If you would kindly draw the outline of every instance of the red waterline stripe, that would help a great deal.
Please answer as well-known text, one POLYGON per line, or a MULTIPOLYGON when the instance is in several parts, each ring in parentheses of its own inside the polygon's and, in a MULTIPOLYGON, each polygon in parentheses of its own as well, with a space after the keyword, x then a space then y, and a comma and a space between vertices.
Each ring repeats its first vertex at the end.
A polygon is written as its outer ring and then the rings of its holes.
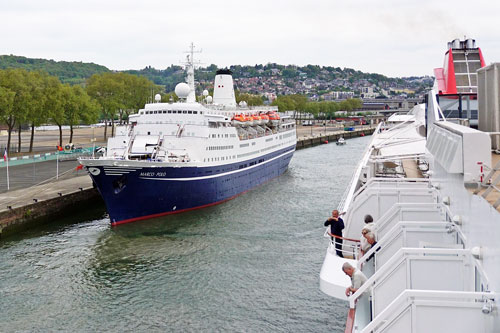
POLYGON ((111 222, 111 226, 115 226, 128 223, 164 216, 174 214, 200 209, 220 204, 226 202, 246 193, 251 190, 259 186, 263 185, 280 176, 281 174, 274 177, 252 188, 235 195, 231 197, 218 202, 216 202, 200 206, 170 212, 166 212, 149 215, 139 217, 123 220, 116 222, 111 222))

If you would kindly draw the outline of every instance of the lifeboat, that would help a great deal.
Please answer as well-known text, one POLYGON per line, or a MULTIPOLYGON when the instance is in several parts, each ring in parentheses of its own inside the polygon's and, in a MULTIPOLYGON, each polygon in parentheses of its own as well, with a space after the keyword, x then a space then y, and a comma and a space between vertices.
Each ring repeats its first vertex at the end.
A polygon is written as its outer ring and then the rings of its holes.
POLYGON ((280 118, 279 114, 276 112, 270 112, 268 113, 269 119, 270 121, 273 126, 278 126, 280 118))
POLYGON ((259 115, 261 119, 261 124, 264 125, 268 123, 269 121, 269 116, 266 114, 261 114, 259 115))
POLYGON ((232 122, 233 126, 238 127, 244 126, 245 121, 246 123, 246 118, 245 116, 241 114, 237 114, 232 118, 232 122))
POLYGON ((251 117, 253 121, 253 125, 261 125, 262 123, 262 119, 260 115, 252 115, 251 117))
POLYGON ((250 126, 254 125, 254 121, 252 117, 250 116, 252 115, 244 114, 242 115, 245 117, 245 121, 244 126, 250 126))

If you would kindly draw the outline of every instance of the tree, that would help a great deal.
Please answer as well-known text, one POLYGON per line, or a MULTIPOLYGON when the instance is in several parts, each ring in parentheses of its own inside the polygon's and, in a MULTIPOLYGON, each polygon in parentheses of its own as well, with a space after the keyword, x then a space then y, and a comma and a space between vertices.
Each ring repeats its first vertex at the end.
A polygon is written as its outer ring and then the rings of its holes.
POLYGON ((26 121, 30 126, 31 130, 29 152, 33 152, 33 146, 35 131, 35 127, 40 125, 48 120, 48 113, 46 108, 45 110, 45 101, 48 95, 45 89, 45 83, 47 79, 48 74, 41 72, 30 72, 28 78, 28 84, 30 91, 30 98, 29 109, 27 110, 26 121))
POLYGON ((106 141, 107 135, 107 122, 110 118, 112 126, 112 136, 114 133, 114 119, 118 110, 123 107, 121 94, 123 90, 121 82, 115 79, 115 73, 105 73, 103 74, 95 74, 88 79, 87 84, 87 93, 100 104, 102 113, 105 118, 105 125, 104 138, 106 141))
POLYGON ((4 106, 9 106, 9 102, 12 97, 11 93, 15 94, 14 95, 11 106, 4 109, 0 115, 1 121, 5 123, 8 128, 7 150, 10 151, 11 137, 13 129, 19 120, 24 118, 27 109, 27 105, 29 90, 26 81, 27 72, 22 69, 9 69, 7 70, 0 71, 0 86, 4 88, 3 97, 6 101, 4 106))
POLYGON ((67 93, 60 82, 58 78, 51 76, 46 76, 44 82, 44 89, 46 96, 44 107, 48 113, 48 117, 58 126, 59 130, 59 145, 62 146, 63 145, 62 136, 62 126, 65 120, 64 107, 65 98, 67 98, 67 93))
POLYGON ((73 142, 73 127, 83 122, 89 124, 97 121, 99 109, 98 103, 91 99, 83 88, 79 86, 64 86, 64 94, 66 99, 64 105, 65 121, 70 127, 70 133, 69 142, 73 142))

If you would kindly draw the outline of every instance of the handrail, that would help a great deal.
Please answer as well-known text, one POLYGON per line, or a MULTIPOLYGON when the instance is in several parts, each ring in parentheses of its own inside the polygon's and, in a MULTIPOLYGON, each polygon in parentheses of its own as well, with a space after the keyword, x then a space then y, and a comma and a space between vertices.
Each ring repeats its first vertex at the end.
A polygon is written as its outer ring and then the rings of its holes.
POLYGON ((354 328, 355 315, 356 311, 355 309, 349 309, 348 315, 346 321, 345 329, 344 333, 352 333, 354 328))
MULTIPOLYGON (((470 250, 450 249, 419 248, 401 248, 379 269, 369 278, 367 280, 355 293, 348 297, 350 308, 354 308, 356 300, 360 297, 370 288, 375 284, 380 276, 385 276, 383 274, 397 266, 400 262, 406 259, 405 255, 419 255, 426 254, 430 253, 436 255, 443 254, 470 255, 470 250)), ((428 257, 433 259, 439 257, 428 257)))
POLYGON ((387 306, 379 315, 366 326, 362 328, 362 332, 373 332, 377 328, 381 329, 380 325, 384 325, 385 323, 390 324, 389 319, 395 318, 400 315, 401 311, 405 311, 407 305, 422 299, 437 300, 441 299, 444 300, 452 300, 464 302, 470 302, 474 304, 488 300, 495 301, 496 299, 496 294, 488 292, 475 292, 453 291, 448 291, 434 290, 430 291, 424 290, 414 290, 406 289, 399 294, 394 301, 387 306))
POLYGON ((340 236, 334 235, 327 231, 326 233, 331 237, 344 240, 356 242, 360 243, 359 242, 361 241, 358 239, 354 239, 340 236))
POLYGON ((390 241, 399 234, 399 231, 403 231, 406 227, 419 227, 417 226, 426 227, 436 227, 457 226, 453 223, 447 222, 429 221, 427 222, 417 221, 400 221, 393 226, 377 243, 375 247, 370 248, 359 260, 357 264, 359 267, 367 261, 370 256, 380 249, 386 242, 390 241))
POLYGON ((383 227, 388 223, 388 219, 394 214, 399 212, 403 208, 410 208, 414 207, 435 205, 442 209, 445 207, 443 204, 437 203, 405 203, 407 202, 399 203, 400 202, 396 203, 380 217, 376 223, 378 231, 379 230, 383 230, 383 227))
MULTIPOLYGON (((353 200, 353 195, 355 191, 354 187, 355 181, 359 180, 363 166, 365 165, 371 155, 372 145, 374 138, 374 136, 365 149, 363 156, 358 163, 348 185, 345 192, 344 192, 340 202, 338 206, 338 211, 344 212, 348 209, 350 204, 353 200)), ((379 123, 376 128, 374 133, 379 132, 381 127, 383 123, 379 123)))

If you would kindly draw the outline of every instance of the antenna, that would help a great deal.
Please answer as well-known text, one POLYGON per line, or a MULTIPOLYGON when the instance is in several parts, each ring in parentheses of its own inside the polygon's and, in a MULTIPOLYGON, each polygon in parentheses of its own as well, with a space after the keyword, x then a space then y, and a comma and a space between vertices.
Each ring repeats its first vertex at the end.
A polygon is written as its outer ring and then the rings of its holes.
POLYGON ((195 46, 193 42, 191 42, 189 51, 186 51, 183 53, 187 53, 186 62, 182 63, 186 66, 187 75, 186 80, 190 90, 189 94, 186 99, 186 102, 191 103, 196 102, 195 91, 194 70, 195 66, 201 65, 201 62, 197 61, 194 61, 194 54, 202 52, 201 48, 199 51, 195 51, 195 46))

